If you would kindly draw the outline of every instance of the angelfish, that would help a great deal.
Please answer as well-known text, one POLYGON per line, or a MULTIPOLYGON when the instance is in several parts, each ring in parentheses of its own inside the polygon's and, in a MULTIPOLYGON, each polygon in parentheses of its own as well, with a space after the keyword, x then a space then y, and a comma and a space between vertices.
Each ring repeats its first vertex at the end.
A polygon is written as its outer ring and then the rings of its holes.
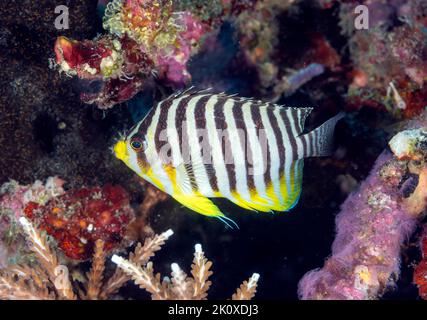
POLYGON ((248 210, 265 212, 280 211, 287 211, 294 207, 298 201, 301 191, 303 159, 308 157, 325 156, 330 153, 332 136, 336 122, 344 116, 340 113, 309 133, 303 133, 305 120, 313 108, 292 108, 250 99, 227 95, 223 93, 215 94, 209 90, 197 91, 190 89, 171 96, 160 102, 113 147, 115 155, 140 176, 171 196, 182 205, 203 215, 219 218, 224 222, 230 221, 209 198, 226 198, 239 206, 248 210))

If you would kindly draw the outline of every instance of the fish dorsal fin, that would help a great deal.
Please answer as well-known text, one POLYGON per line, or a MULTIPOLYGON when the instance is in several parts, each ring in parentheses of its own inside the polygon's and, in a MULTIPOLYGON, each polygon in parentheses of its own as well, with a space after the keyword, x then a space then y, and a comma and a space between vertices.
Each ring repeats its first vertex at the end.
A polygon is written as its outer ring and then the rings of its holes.
POLYGON ((161 101, 164 102, 180 98, 185 96, 189 97, 190 96, 196 96, 196 95, 209 93, 212 89, 213 88, 199 89, 198 89, 193 86, 192 86, 188 88, 172 94, 163 100, 161 101))
POLYGON ((280 114, 284 120, 287 120, 294 123, 295 129, 298 135, 302 134, 304 130, 305 122, 306 119, 313 109, 312 107, 294 107, 276 106, 276 108, 280 108, 279 110, 280 114))

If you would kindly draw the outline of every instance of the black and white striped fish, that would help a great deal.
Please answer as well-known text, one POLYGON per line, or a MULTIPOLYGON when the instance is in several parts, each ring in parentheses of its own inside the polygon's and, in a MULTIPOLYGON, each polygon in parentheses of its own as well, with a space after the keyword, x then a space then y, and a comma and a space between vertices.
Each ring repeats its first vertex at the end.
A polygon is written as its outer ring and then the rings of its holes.
POLYGON ((246 209, 265 212, 290 210, 297 203, 301 190, 303 158, 328 155, 335 125, 342 115, 335 116, 313 131, 303 134, 305 120, 313 108, 290 108, 254 100, 190 89, 167 98, 159 103, 148 113, 146 117, 132 128, 125 138, 117 142, 114 147, 115 155, 140 176, 170 195, 183 205, 201 214, 219 218, 224 221, 229 220, 209 198, 223 197, 246 209))

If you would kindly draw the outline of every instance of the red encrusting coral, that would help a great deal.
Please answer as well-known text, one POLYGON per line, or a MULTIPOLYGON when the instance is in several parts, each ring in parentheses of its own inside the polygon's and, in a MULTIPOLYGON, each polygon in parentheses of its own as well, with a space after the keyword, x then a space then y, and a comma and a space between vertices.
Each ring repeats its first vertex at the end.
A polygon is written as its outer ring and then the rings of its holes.
POLYGON ((190 1, 175 2, 170 0, 111 0, 106 6, 103 21, 103 27, 108 33, 91 40, 75 41, 60 36, 55 44, 56 63, 60 71, 70 76, 76 76, 81 79, 96 80, 96 86, 81 94, 81 100, 86 103, 93 103, 102 109, 110 108, 117 104, 128 100, 144 89, 147 84, 157 79, 157 83, 180 90, 191 82, 191 76, 187 68, 187 64, 191 57, 195 55, 207 36, 214 33, 221 23, 227 19, 238 15, 244 11, 252 9, 256 1, 237 0, 206 4, 201 7, 190 1), (215 8, 220 9, 218 15, 209 10, 215 8))
POLYGON ((78 75, 85 78, 87 70, 82 69, 82 66, 93 68, 98 72, 100 71, 100 64, 102 59, 111 55, 112 51, 106 47, 106 45, 101 42, 95 47, 91 41, 82 41, 70 40, 62 36, 57 39, 54 48, 57 62, 61 63, 62 61, 66 61, 70 69, 76 69, 78 75))
POLYGON ((124 238, 127 226, 134 216, 133 210, 130 206, 127 192, 120 186, 107 185, 103 187, 83 188, 69 191, 62 195, 52 199, 43 206, 34 202, 28 203, 24 210, 26 216, 38 225, 40 229, 45 231, 56 240, 67 257, 78 260, 84 260, 91 257, 96 240, 101 239, 105 242, 104 250, 109 251, 118 247, 124 238))

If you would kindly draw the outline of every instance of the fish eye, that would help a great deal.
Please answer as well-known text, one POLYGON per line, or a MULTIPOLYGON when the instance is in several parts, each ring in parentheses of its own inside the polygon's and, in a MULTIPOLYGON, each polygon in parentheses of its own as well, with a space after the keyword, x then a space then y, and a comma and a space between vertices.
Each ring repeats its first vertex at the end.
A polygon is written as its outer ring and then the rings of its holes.
POLYGON ((143 144, 141 140, 139 139, 133 139, 131 142, 131 147, 136 151, 138 151, 142 149, 143 148, 143 144))

